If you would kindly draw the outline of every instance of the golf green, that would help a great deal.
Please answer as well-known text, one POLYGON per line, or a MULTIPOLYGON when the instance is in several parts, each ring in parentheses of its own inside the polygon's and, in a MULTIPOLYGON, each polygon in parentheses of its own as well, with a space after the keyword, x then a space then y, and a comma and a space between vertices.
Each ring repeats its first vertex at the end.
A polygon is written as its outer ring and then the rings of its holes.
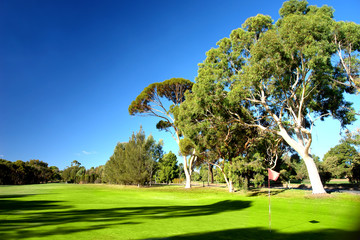
POLYGON ((299 190, 272 190, 271 203, 271 232, 269 222, 269 201, 266 189, 235 193, 227 193, 225 188, 210 188, 196 187, 189 190, 179 186, 157 186, 149 188, 139 188, 130 186, 104 185, 43 184, 41 185, 0 186, 0 239, 158 239, 287 239, 356 239, 360 214, 360 195, 340 193, 332 193, 325 197, 313 197, 309 191, 299 190))

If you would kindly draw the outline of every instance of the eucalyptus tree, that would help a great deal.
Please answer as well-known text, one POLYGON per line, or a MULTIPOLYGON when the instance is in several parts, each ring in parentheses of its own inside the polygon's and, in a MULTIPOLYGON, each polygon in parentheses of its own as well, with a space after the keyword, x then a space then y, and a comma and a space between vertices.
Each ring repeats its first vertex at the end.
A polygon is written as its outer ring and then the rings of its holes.
MULTIPOLYGON (((173 78, 162 82, 160 82, 151 84, 143 90, 131 104, 129 107, 129 114, 133 115, 152 116, 160 119, 156 126, 159 130, 163 130, 170 133, 173 138, 179 146, 182 135, 176 123, 176 114, 177 114, 179 105, 185 100, 185 91, 191 91, 193 84, 190 80, 179 78, 173 78)), ((184 171, 186 178, 186 183, 185 188, 191 188, 191 167, 196 158, 194 154, 190 154, 189 156, 183 155, 184 171)))
POLYGON ((348 81, 339 81, 336 79, 333 80, 336 82, 351 88, 356 89, 358 94, 360 91, 360 62, 359 58, 360 44, 360 25, 353 22, 345 22, 341 21, 334 24, 333 42, 336 47, 337 56, 336 61, 337 59, 338 70, 339 74, 345 75, 348 81))
MULTIPOLYGON (((305 163, 314 193, 325 193, 316 165, 310 152, 312 140, 312 127, 317 120, 322 120, 329 116, 339 120, 342 126, 349 124, 355 119, 352 104, 344 99, 344 92, 354 93, 355 79, 358 75, 357 55, 360 38, 350 38, 351 34, 341 34, 341 51, 335 39, 339 40, 339 34, 347 29, 333 19, 333 8, 326 6, 321 7, 311 6, 305 1, 291 0, 284 3, 279 12, 281 17, 275 24, 271 17, 260 14, 247 19, 241 28, 232 31, 229 38, 224 38, 217 43, 217 48, 210 49, 206 54, 206 59, 200 64, 195 86, 209 89, 207 95, 198 94, 200 99, 207 99, 211 95, 216 96, 218 91, 223 93, 222 97, 228 101, 230 106, 235 105, 239 108, 227 108, 228 112, 237 123, 279 136, 302 157, 305 163), (338 64, 333 61, 341 53, 351 57, 342 64, 338 64), (351 60, 351 70, 344 70, 344 65, 349 64, 351 60)), ((358 25, 351 23, 355 33, 359 33, 358 25)))
POLYGON ((254 169, 257 159, 249 157, 254 154, 251 147, 261 140, 260 132, 256 129, 247 127, 242 125, 233 119, 229 110, 236 111, 240 113, 241 109, 236 105, 231 105, 225 97, 227 92, 222 87, 207 85, 195 84, 192 93, 186 93, 186 99, 181 105, 179 109, 178 120, 178 126, 184 134, 187 137, 181 141, 181 152, 189 152, 195 150, 196 154, 200 160, 218 168, 221 172, 227 185, 229 192, 234 191, 233 182, 235 178, 234 173, 238 175, 243 175, 248 179, 250 169, 254 169), (190 150, 183 150, 187 147, 190 150))

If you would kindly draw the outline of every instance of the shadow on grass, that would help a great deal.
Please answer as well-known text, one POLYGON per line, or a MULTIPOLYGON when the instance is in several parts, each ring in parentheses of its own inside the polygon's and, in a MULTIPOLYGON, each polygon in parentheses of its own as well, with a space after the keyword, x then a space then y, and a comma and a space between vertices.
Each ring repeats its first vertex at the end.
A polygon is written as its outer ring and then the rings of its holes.
POLYGON ((102 209, 89 209, 81 210, 68 206, 64 205, 64 202, 56 201, 22 201, 7 198, 4 200, 0 198, 0 235, 2 239, 21 239, 33 237, 49 237, 52 235, 61 235, 107 228, 116 225, 141 224, 146 219, 162 219, 211 215, 229 211, 237 211, 251 206, 251 201, 232 201, 228 200, 206 205, 184 206, 155 206, 133 207, 102 209))
POLYGON ((340 240, 359 240, 359 231, 349 231, 334 229, 325 229, 321 230, 304 232, 292 233, 283 233, 275 231, 271 231, 271 233, 268 229, 260 228, 243 228, 241 229, 232 229, 228 230, 211 232, 187 234, 165 238, 152 238, 152 240, 158 239, 185 240, 206 240, 210 239, 229 240, 239 239, 244 240, 251 240, 276 239, 283 240, 287 239, 296 240, 340 240))
MULTIPOLYGON (((268 190, 254 189, 246 195, 249 197, 262 196, 268 196, 269 193, 268 190)), ((288 189, 271 189, 270 194, 272 196, 277 195, 287 190, 288 189)))

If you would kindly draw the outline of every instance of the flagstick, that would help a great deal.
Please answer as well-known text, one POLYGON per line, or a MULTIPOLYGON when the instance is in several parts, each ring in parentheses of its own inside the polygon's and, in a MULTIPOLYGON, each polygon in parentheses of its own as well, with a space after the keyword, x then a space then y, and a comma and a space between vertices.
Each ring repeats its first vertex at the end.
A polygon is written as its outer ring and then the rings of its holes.
POLYGON ((270 191, 270 177, 268 177, 268 189, 269 203, 269 229, 271 233, 271 205, 270 194, 271 196, 270 191))

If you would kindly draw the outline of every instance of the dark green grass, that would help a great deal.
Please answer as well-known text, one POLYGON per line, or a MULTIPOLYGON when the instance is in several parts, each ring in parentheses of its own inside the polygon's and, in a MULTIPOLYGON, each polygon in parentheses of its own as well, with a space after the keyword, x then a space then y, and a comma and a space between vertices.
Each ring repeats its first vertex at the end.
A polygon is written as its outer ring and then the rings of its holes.
POLYGON ((0 186, 0 239, 162 239, 321 239, 355 239, 360 210, 360 195, 334 193, 326 197, 313 197, 309 191, 297 190, 273 190, 271 198, 272 222, 271 221, 272 232, 269 231, 269 214, 267 190, 256 190, 243 193, 227 193, 225 188, 205 188, 199 187, 188 190, 175 186, 167 186, 148 188, 127 187, 107 185, 46 184, 48 185, 0 186))

